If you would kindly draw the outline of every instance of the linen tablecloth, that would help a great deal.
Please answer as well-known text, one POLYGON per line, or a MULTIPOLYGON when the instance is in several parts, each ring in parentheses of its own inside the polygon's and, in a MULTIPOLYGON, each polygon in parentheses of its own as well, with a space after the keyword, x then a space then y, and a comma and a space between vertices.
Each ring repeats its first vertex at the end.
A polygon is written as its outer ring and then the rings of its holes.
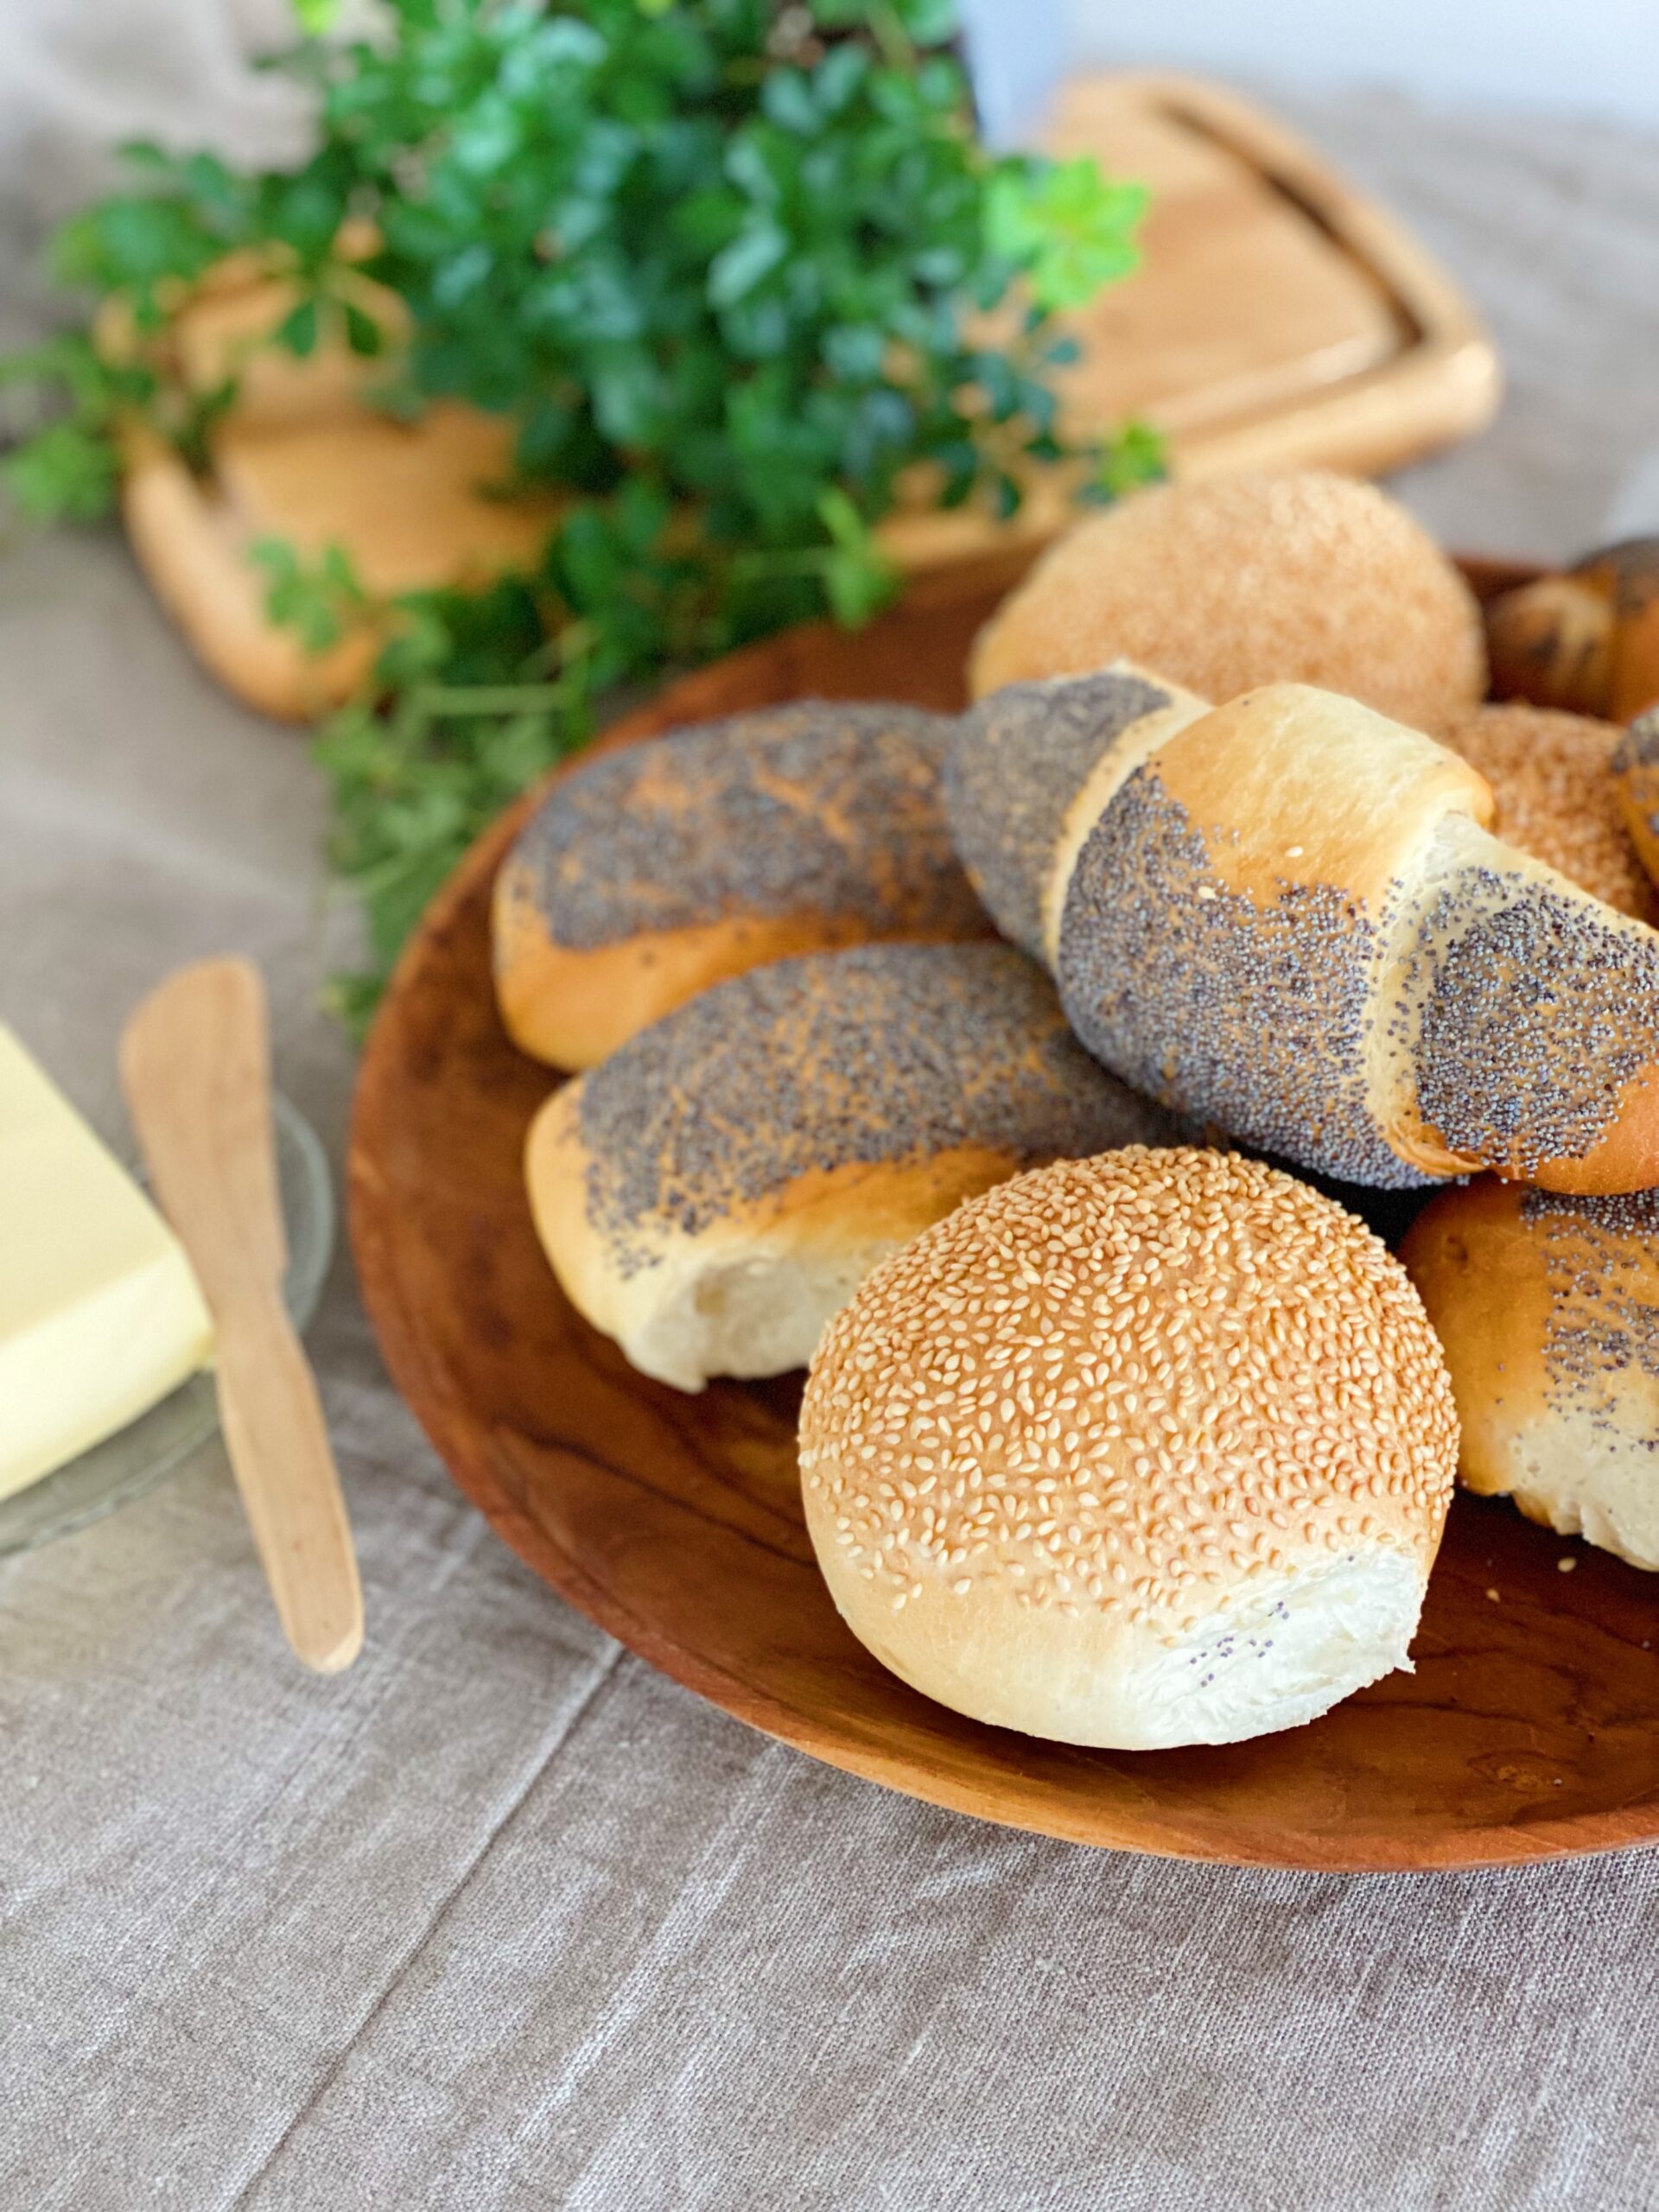
MULTIPOLYGON (((361 1550, 370 1630, 365 1658, 342 1680, 308 1679, 286 1659, 219 1449, 130 1510, 0 1569, 0 2205, 23 2212, 277 2212, 902 2207, 904 2212, 1398 2212, 1618 2211, 1658 2203, 1659 1859, 1650 1854, 1463 1876, 1339 1878, 1220 1870, 1095 1853, 979 1826, 813 1764, 657 1677, 537 1583, 454 1491, 384 1376, 343 1256, 311 1337, 361 1550)), ((197 673, 155 610, 111 533, 12 543, 0 564, 0 1008, 107 1127, 114 1126, 111 1050, 121 1013, 171 963, 232 947, 257 957, 273 984, 280 1079, 341 1155, 353 1063, 316 997, 342 939, 318 859, 323 804, 301 739, 243 714, 197 673)), ((1358 96, 1281 106, 1417 225, 1483 300, 1509 361, 1512 396, 1496 434, 1407 480, 1412 504, 1455 543, 1560 555, 1591 538, 1659 437, 1659 140, 1559 123, 1468 120, 1358 96)))

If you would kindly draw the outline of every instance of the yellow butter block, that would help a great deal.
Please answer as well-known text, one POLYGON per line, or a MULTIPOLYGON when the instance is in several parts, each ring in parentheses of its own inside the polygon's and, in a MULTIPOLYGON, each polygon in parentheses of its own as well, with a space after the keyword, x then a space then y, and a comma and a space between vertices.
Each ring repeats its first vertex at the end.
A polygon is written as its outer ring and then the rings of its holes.
POLYGON ((211 1359, 212 1323, 183 1249, 145 1195, 10 1033, 0 1027, 0 1497, 7 1496, 58 1467, 131 1421, 211 1359))

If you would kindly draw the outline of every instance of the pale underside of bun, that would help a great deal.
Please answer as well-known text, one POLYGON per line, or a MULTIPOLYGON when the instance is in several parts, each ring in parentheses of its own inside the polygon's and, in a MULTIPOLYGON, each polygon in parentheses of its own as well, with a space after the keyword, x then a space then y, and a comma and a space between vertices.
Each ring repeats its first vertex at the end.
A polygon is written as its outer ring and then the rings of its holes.
POLYGON ((594 1226, 587 1196, 595 1161, 581 1138, 581 1087, 572 1084, 550 1101, 532 1127, 525 1162, 532 1210, 544 1250, 569 1299, 591 1324, 616 1342, 636 1370, 685 1392, 698 1393, 715 1376, 758 1380, 806 1366, 829 1321, 879 1262, 956 1205, 1020 1171, 1025 1158, 982 1147, 963 1146, 943 1154, 801 1173, 758 1201, 727 1204, 720 1215, 688 1233, 669 1215, 630 1224, 631 1266, 619 1263, 617 1243, 594 1226))
POLYGON ((1445 1350, 1461 1418, 1460 1479, 1481 1495, 1510 1496, 1522 1513, 1563 1535, 1577 1535, 1642 1568, 1659 1570, 1659 1192, 1586 1198, 1522 1189, 1484 1179, 1440 1194, 1414 1222, 1401 1250, 1445 1350))
POLYGON ((1230 1743, 1303 1725, 1390 1672, 1412 1669, 1408 1650, 1421 1612, 1426 1580, 1414 1560, 1384 1544, 1363 1544, 1335 1560, 1321 1551, 1258 1579, 1185 1631, 1165 1636, 1142 1625, 1085 1624, 1021 1608, 1009 1590, 961 1602, 935 1586, 907 1607, 900 1638, 888 1604, 843 1580, 833 1586, 837 1606, 855 1634, 892 1672, 939 1703, 986 1723, 1075 1745, 1134 1750, 1230 1743))
POLYGON ((1650 1391, 1641 1393, 1644 1403, 1631 1409, 1646 1426, 1611 1429, 1605 1420, 1584 1414, 1555 1412, 1544 1421, 1516 1429, 1508 1440, 1503 1463, 1487 1481, 1465 1476, 1466 1486, 1483 1494, 1510 1496, 1523 1516, 1564 1535, 1575 1535, 1644 1571, 1659 1571, 1659 1475, 1651 1440, 1658 1414, 1650 1391))
POLYGON ((802 1405, 801 1459, 807 1523, 830 1592, 855 1635, 904 1680, 970 1717, 1066 1741, 1136 1749, 1236 1739, 1301 1723, 1407 1660, 1452 1479, 1457 1431, 1445 1365, 1420 1303, 1398 1264, 1354 1217, 1286 1174, 1236 1155, 1134 1148, 1029 1173, 963 1206, 878 1268, 825 1332, 802 1405))
POLYGON ((572 1302, 646 1374, 692 1391, 714 1375, 758 1377, 806 1363, 828 1319, 879 1260, 961 1202, 1039 1160, 1181 1133, 1173 1116, 1117 1084, 1076 1044, 1043 973, 1009 946, 986 944, 863 947, 772 964, 709 991, 658 1022, 550 1101, 533 1128, 525 1163, 532 1207, 544 1248, 572 1302))

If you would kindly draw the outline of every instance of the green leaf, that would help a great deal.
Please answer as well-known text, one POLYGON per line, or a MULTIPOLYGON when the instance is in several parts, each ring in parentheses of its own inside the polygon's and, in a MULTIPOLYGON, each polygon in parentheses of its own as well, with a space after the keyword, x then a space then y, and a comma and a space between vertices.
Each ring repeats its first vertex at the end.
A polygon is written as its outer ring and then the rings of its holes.
POLYGON ((1140 186, 1107 181, 1091 157, 1005 168, 992 179, 986 201, 985 234, 992 251, 1026 269, 1034 300, 1045 312, 1077 307, 1133 271, 1139 260, 1135 232, 1146 208, 1146 193, 1140 186))
POLYGON ((343 304, 344 321, 350 350, 358 356, 371 358, 379 356, 385 349, 385 334, 376 320, 359 308, 348 302, 343 304))
POLYGON ((709 300, 716 308, 729 308, 754 289, 784 258, 790 248, 787 236, 775 226, 762 224, 752 226, 716 255, 709 269, 707 286, 709 300))
POLYGON ((315 562, 307 564, 290 544, 279 539, 264 538, 249 546, 246 556, 250 564, 264 572, 267 581, 264 610, 271 623, 294 631, 308 654, 321 654, 340 642, 350 627, 365 614, 371 603, 344 548, 330 543, 315 562))
POLYGON ((1162 480, 1166 474, 1166 459, 1163 440, 1149 424, 1133 421, 1103 447, 1096 462, 1090 491, 1096 499, 1114 499, 1146 485, 1162 480))
POLYGON ((315 351, 319 334, 319 318, 315 300, 307 299, 296 305, 283 321, 276 334, 277 342, 298 357, 308 357, 315 351))
POLYGON ((857 627, 896 598, 902 577, 897 565, 880 550, 851 499, 837 486, 824 491, 817 504, 820 518, 830 536, 833 549, 823 568, 825 588, 835 618, 847 627, 857 627))
POLYGON ((34 519, 86 521, 100 518, 112 509, 118 482, 118 462, 111 441, 71 422, 54 423, 17 448, 0 466, 6 485, 21 512, 34 519))

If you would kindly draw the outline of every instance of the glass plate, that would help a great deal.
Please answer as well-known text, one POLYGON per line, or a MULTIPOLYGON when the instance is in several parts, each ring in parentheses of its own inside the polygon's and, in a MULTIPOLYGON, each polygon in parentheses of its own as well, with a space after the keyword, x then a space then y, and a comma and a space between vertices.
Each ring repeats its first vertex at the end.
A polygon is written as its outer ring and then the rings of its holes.
MULTIPOLYGON (((101 1516, 150 1490, 219 1433, 216 1396, 212 1376, 199 1373, 124 1428, 51 1474, 0 1501, 0 1555, 32 1548, 101 1516)), ((335 1213, 329 1169, 321 1141, 297 1109, 278 1093, 273 1096, 273 1127, 283 1218, 289 1258, 284 1282, 284 1301, 297 1329, 303 1330, 314 1314, 332 1255, 335 1232, 335 1213)))

